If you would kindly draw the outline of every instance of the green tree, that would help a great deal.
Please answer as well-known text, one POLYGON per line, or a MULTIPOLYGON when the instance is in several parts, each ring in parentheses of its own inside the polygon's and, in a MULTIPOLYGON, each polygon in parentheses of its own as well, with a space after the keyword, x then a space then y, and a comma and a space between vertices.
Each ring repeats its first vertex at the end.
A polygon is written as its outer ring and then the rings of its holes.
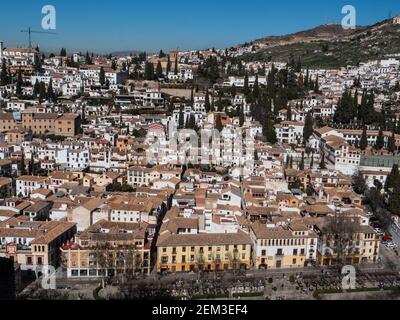
POLYGON ((271 118, 268 116, 263 127, 263 136, 265 137, 266 141, 272 144, 276 144, 278 140, 277 141, 277 136, 276 131, 271 118))
POLYGON ((299 170, 304 170, 305 166, 305 154, 303 150, 301 160, 299 166, 299 170))
POLYGON ((178 123, 179 127, 182 128, 185 126, 185 119, 183 109, 183 105, 182 107, 181 105, 179 114, 178 123))
POLYGON ((366 181, 361 172, 359 170, 358 172, 354 174, 352 178, 352 182, 353 188, 356 193, 360 195, 364 194, 367 189, 366 181))
POLYGON ((174 74, 177 75, 178 73, 178 55, 176 55, 174 67, 174 74))
POLYGON ((47 91, 47 96, 49 100, 49 101, 54 102, 55 102, 55 97, 56 99, 55 94, 53 88, 53 83, 51 78, 50 80, 47 91))
POLYGON ((38 80, 36 78, 36 81, 33 88, 33 95, 35 98, 39 95, 40 91, 40 84, 38 80))
POLYGON ((6 60, 4 58, 2 61, 2 66, 0 76, 0 84, 1 86, 5 86, 9 84, 10 83, 10 79, 9 78, 6 64, 6 60))
POLYGON ((21 97, 22 95, 22 84, 23 86, 22 73, 20 68, 17 75, 16 92, 17 97, 21 97))
POLYGON ((223 126, 221 118, 221 116, 219 113, 216 118, 215 124, 215 128, 220 132, 223 130, 223 126))
POLYGON ((158 61, 156 69, 156 73, 157 79, 159 79, 163 77, 163 71, 162 66, 160 61, 158 61))
POLYGON ((86 56, 85 61, 87 65, 91 65, 92 64, 92 60, 89 54, 89 52, 86 52, 86 56))
POLYGON ((253 88, 253 97, 256 99, 258 99, 260 94, 259 85, 258 75, 256 75, 255 80, 255 82, 253 88))
POLYGON ((379 133, 374 147, 375 147, 376 150, 380 150, 384 148, 384 136, 382 128, 379 131, 379 133))
POLYGON ((31 153, 31 157, 29 165, 29 175, 33 175, 31 176, 35 175, 35 165, 33 153, 31 153))
POLYGON ((366 150, 367 146, 368 147, 367 130, 365 126, 364 127, 361 139, 359 145, 360 149, 362 150, 366 150))
POLYGON ((99 81, 102 87, 103 85, 104 87, 106 80, 105 75, 105 71, 103 67, 101 67, 99 73, 99 81))
POLYGON ((21 168, 20 172, 21 176, 22 176, 26 175, 25 160, 25 156, 24 152, 22 152, 21 161, 21 168))
POLYGON ((354 120, 354 119, 357 115, 357 105, 355 105, 355 101, 353 97, 351 96, 351 92, 349 91, 345 91, 339 101, 334 117, 334 121, 338 123, 347 124, 354 120))
POLYGON ((305 123, 304 127, 303 136, 305 141, 308 141, 311 136, 313 132, 313 128, 314 122, 313 118, 310 112, 308 112, 306 117, 305 119, 305 123))
POLYGON ((289 104, 287 108, 287 121, 292 121, 292 108, 290 104, 289 104))
POLYGON ((319 94, 321 93, 319 87, 319 78, 317 75, 314 85, 314 92, 318 94, 319 94))
POLYGON ((391 137, 389 137, 388 142, 388 147, 387 145, 388 152, 389 152, 393 154, 396 152, 396 144, 395 133, 393 132, 391 137))
POLYGON ((310 165, 310 169, 312 170, 314 166, 314 154, 313 152, 311 159, 310 165))
POLYGON ((67 52, 65 48, 62 48, 60 52, 60 56, 62 57, 66 57, 67 56, 67 52))
POLYGON ((244 78, 244 93, 246 97, 250 94, 249 79, 248 75, 246 74, 244 78))
POLYGON ((39 99, 40 101, 44 101, 46 98, 46 87, 44 82, 42 80, 39 85, 39 99))
POLYGON ((205 101, 205 109, 206 113, 209 113, 211 111, 210 98, 208 89, 206 90, 205 101))
POLYGON ((239 107, 239 123, 240 127, 243 127, 245 121, 244 110, 243 106, 239 106, 238 109, 239 107))
POLYGON ((237 92, 235 84, 232 84, 231 88, 230 89, 230 94, 233 99, 236 95, 237 93, 237 92))
POLYGON ((196 129, 196 120, 194 115, 192 114, 191 114, 188 121, 188 129, 196 129))
POLYGON ((400 179, 399 166, 396 164, 394 164, 392 168, 391 172, 388 176, 386 180, 385 185, 384 187, 386 192, 390 190, 388 189, 393 189, 397 186, 396 185, 400 184, 400 179))
POLYGON ((168 75, 170 73, 171 69, 171 64, 170 55, 168 55, 167 65, 166 74, 168 75))
POLYGON ((319 166, 320 169, 323 170, 327 168, 325 161, 325 154, 323 151, 322 154, 321 160, 319 166))
POLYGON ((145 79, 149 81, 152 80, 154 80, 154 65, 151 63, 147 61, 146 60, 145 67, 145 79))
POLYGON ((392 214, 399 215, 400 215, 400 183, 396 183, 395 187, 393 188, 393 192, 390 194, 389 199, 389 210, 392 214))

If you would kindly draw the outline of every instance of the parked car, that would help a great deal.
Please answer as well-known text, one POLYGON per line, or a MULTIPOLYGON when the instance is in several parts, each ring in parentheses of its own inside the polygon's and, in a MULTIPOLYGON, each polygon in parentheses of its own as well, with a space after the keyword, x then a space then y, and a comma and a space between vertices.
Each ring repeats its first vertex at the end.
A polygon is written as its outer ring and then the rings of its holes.
POLYGON ((393 242, 388 242, 384 245, 388 248, 395 248, 398 246, 393 242))

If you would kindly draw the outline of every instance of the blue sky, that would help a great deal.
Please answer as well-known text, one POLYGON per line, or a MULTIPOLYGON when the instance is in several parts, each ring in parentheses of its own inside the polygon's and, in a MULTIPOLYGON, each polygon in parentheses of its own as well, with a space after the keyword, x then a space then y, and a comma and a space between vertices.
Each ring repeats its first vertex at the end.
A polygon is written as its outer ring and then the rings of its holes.
POLYGON ((2 0, 0 7, 0 39, 8 46, 27 46, 27 35, 19 32, 29 26, 41 31, 42 7, 48 4, 55 5, 57 12, 57 35, 33 35, 33 44, 39 44, 43 50, 58 52, 62 46, 67 48, 69 52, 76 50, 104 53, 121 50, 138 50, 157 51, 161 48, 165 51, 178 47, 182 49, 199 49, 211 47, 228 47, 268 35, 279 35, 303 30, 325 23, 340 23, 342 18, 341 9, 346 4, 353 4, 357 10, 357 25, 371 24, 387 18, 391 10, 393 15, 400 14, 400 1, 396 0, 303 0, 283 0, 279 1, 265 0, 249 0, 245 1, 229 0, 204 0, 200 1, 182 0, 139 0, 48 0, 44 1, 34 0, 22 0, 16 1, 2 0))

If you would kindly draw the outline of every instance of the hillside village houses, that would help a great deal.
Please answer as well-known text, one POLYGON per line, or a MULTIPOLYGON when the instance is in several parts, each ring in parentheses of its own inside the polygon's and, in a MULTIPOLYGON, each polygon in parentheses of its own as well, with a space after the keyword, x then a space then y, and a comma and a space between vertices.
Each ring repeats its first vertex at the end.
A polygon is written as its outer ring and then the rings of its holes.
MULTIPOLYGON (((287 106, 277 110, 271 130, 276 134, 276 144, 264 140, 265 124, 254 120, 254 103, 243 93, 244 77, 232 74, 207 89, 192 86, 198 69, 209 57, 234 56, 240 60, 241 55, 257 49, 247 47, 229 51, 210 50, 181 52, 174 51, 167 55, 148 55, 100 56, 80 53, 44 57, 35 49, 7 48, 0 42, 0 60, 4 59, 5 67, 16 75, 21 71, 22 86, 14 82, 0 86, 0 257, 6 257, 21 265, 23 269, 32 269, 38 265, 62 265, 69 278, 98 278, 131 272, 148 275, 153 272, 232 271, 238 270, 303 268, 336 264, 337 254, 328 229, 329 219, 339 214, 350 217, 356 226, 357 251, 349 252, 347 257, 354 265, 378 262, 380 238, 369 224, 371 218, 365 213, 364 198, 353 189, 352 176, 360 170, 370 187, 377 180, 384 184, 394 165, 400 163, 398 156, 382 151, 371 152, 379 136, 379 129, 367 129, 368 150, 362 150, 356 146, 364 130, 315 125, 308 140, 304 141, 306 118, 308 114, 322 123, 331 124, 342 94, 360 76, 361 88, 384 88, 394 85, 399 78, 399 60, 391 58, 363 63, 338 70, 309 70, 310 79, 319 80, 320 92, 308 92, 300 99, 289 101, 287 106), (156 68, 160 61, 162 75, 146 78, 146 65, 156 68), (109 254, 114 264, 107 266, 101 265, 99 255, 109 254), (203 141, 192 133, 197 129, 211 135, 203 141), (237 91, 227 94, 234 84, 237 91)), ((267 86, 272 63, 243 62, 243 69, 254 72, 248 79, 252 91, 257 80, 260 87, 267 86), (255 75, 261 69, 267 71, 266 75, 255 75)), ((388 147, 392 132, 384 131, 384 148, 388 147)), ((377 111, 388 97, 384 95, 375 101, 377 111)), ((287 63, 274 62, 274 69, 285 70, 287 63)), ((400 145, 400 135, 395 134, 396 151, 400 145)))

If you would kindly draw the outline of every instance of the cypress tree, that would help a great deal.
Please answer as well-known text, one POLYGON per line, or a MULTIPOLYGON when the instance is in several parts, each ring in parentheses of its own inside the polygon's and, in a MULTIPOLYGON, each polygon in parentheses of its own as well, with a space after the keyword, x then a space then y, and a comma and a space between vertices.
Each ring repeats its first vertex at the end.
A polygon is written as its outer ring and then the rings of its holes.
POLYGON ((194 105, 194 87, 192 86, 191 90, 191 94, 190 101, 192 108, 194 105))
POLYGON ((253 89, 253 97, 256 99, 260 98, 259 97, 260 92, 259 91, 259 86, 258 75, 256 75, 255 80, 254 86, 253 89))
POLYGON ((290 121, 292 120, 292 109, 290 103, 287 108, 287 120, 290 121))
POLYGON ((163 71, 162 66, 160 61, 158 61, 156 69, 156 73, 157 79, 162 78, 163 75, 163 71))
POLYGON ((105 77, 105 71, 103 67, 101 67, 99 73, 99 81, 102 87, 103 86, 104 86, 106 80, 105 77))
POLYGON ((323 170, 327 168, 326 166, 325 159, 325 154, 326 153, 322 152, 322 156, 319 166, 319 168, 323 170))
POLYGON ((305 165, 304 161, 305 163, 305 155, 303 150, 301 160, 299 166, 299 170, 304 170, 305 165))
POLYGON ((243 106, 239 106, 238 109, 239 107, 239 123, 240 127, 243 127, 245 121, 244 110, 243 106))
POLYGON ((54 102, 55 98, 55 96, 52 83, 52 79, 50 79, 49 85, 48 87, 47 96, 49 100, 49 101, 54 102))
POLYGON ((46 97, 46 88, 45 83, 41 81, 39 85, 39 99, 40 101, 44 101, 46 97))
POLYGON ((174 74, 177 75, 178 73, 178 54, 175 59, 174 74))
POLYGON ((306 118, 305 117, 305 122, 303 134, 305 142, 306 141, 308 141, 311 136, 313 132, 313 118, 310 112, 308 112, 306 118))
POLYGON ((237 93, 236 87, 235 84, 232 84, 231 88, 230 89, 230 94, 232 98, 236 98, 235 97, 237 93))
POLYGON ((223 126, 220 114, 218 114, 216 118, 215 124, 215 128, 220 132, 223 130, 223 126))
POLYGON ((185 124, 184 114, 183 112, 183 108, 181 105, 180 109, 178 121, 178 124, 180 128, 183 128, 185 124))
POLYGON ((395 133, 393 132, 391 137, 389 137, 387 149, 389 150, 387 151, 394 154, 396 151, 396 146, 395 133))
POLYGON ((391 172, 388 176, 386 180, 384 188, 385 188, 385 191, 389 191, 387 190, 392 189, 397 185, 400 184, 400 179, 399 166, 396 164, 394 164, 392 168, 391 172))
POLYGON ((166 71, 167 75, 169 74, 171 70, 171 66, 170 55, 168 55, 167 67, 166 71))
POLYGON ((154 80, 154 68, 153 64, 147 61, 145 64, 145 79, 149 81, 152 80, 154 80))
POLYGON ((205 109, 206 113, 209 113, 211 110, 210 100, 209 93, 208 89, 206 90, 205 101, 205 109))
POLYGON ((313 152, 311 159, 310 165, 310 169, 312 170, 314 165, 314 154, 313 152))
POLYGON ((37 78, 33 88, 33 94, 35 98, 39 95, 40 91, 40 85, 38 80, 37 78))
POLYGON ((362 150, 366 150, 367 146, 368 147, 367 130, 365 126, 364 127, 361 139, 359 145, 360 149, 362 150))
POLYGON ((23 86, 22 74, 21 69, 19 69, 17 77, 16 90, 16 95, 19 97, 23 96, 22 95, 22 84, 23 86))
POLYGON ((196 120, 194 115, 192 114, 191 114, 188 121, 188 128, 191 129, 195 129, 196 125, 196 120))
POLYGON ((307 89, 309 89, 309 69, 307 66, 306 76, 304 80, 304 87, 307 89))
POLYGON ((320 93, 319 86, 319 78, 317 74, 316 80, 314 84, 314 92, 318 94, 320 93))
POLYGON ((396 185, 393 189, 393 191, 390 195, 389 200, 389 211, 393 214, 400 215, 400 183, 396 183, 396 185))
POLYGON ((9 78, 7 70, 6 61, 4 58, 2 61, 2 66, 0 76, 0 84, 1 86, 5 86, 9 84, 9 78))
POLYGON ((250 94, 249 82, 249 78, 247 74, 246 74, 244 78, 244 93, 246 97, 250 94))
POLYGON ((86 51, 86 56, 85 61, 87 65, 93 64, 92 63, 92 62, 91 58, 88 51, 87 53, 86 51))
POLYGON ((26 174, 25 161, 25 157, 24 152, 22 152, 21 161, 21 176, 27 175, 26 174))
POLYGON ((384 137, 382 127, 379 131, 379 133, 375 144, 375 148, 376 150, 380 150, 383 149, 384 145, 384 137))
POLYGON ((35 172, 34 167, 34 161, 33 152, 31 155, 31 159, 29 165, 29 175, 33 175, 35 174, 34 170, 35 172))

